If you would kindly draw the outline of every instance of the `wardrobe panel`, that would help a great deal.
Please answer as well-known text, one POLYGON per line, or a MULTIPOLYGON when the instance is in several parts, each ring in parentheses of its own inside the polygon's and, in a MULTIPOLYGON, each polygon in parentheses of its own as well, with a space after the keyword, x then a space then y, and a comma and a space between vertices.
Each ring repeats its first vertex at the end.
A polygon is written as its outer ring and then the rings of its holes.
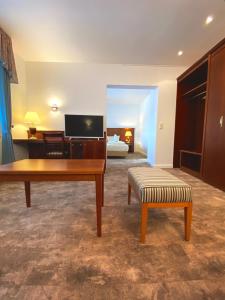
POLYGON ((207 113, 205 133, 204 153, 203 166, 203 177, 205 181, 220 188, 225 189, 225 46, 224 46, 211 54, 209 72, 208 92, 207 107, 207 113))

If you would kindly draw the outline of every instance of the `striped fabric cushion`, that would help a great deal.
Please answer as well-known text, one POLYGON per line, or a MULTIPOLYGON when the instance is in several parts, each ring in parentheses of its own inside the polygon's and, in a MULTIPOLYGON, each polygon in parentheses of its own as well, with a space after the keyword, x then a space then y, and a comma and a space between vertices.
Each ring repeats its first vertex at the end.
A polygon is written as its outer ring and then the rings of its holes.
POLYGON ((192 202, 191 187, 186 183, 167 172, 158 168, 144 167, 133 167, 128 170, 128 180, 131 185, 139 196, 140 200, 143 202, 161 203, 170 202, 168 203, 177 202, 192 202))

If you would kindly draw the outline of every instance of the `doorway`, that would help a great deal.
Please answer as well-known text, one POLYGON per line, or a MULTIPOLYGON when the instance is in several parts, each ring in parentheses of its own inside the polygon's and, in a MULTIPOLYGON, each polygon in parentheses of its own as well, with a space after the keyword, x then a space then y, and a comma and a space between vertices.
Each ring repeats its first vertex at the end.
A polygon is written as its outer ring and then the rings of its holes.
POLYGON ((149 164, 154 165, 156 158, 157 123, 158 99, 158 88, 153 86, 120 85, 107 85, 107 103, 106 122, 107 128, 123 128, 130 132, 130 129, 134 129, 134 135, 133 139, 134 143, 134 152, 128 154, 127 158, 135 158, 139 157, 141 158, 146 157, 149 164))

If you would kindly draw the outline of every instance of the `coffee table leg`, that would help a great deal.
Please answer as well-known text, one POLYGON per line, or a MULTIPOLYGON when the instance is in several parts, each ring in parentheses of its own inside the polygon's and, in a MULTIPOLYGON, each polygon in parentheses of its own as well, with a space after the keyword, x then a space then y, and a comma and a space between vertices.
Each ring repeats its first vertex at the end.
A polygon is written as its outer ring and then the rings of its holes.
POLYGON ((96 181, 96 207, 97 225, 97 236, 100 237, 101 237, 102 234, 101 229, 101 210, 103 198, 103 175, 96 175, 95 179, 96 181))
POLYGON ((30 190, 30 183, 29 181, 25 181, 24 183, 25 185, 25 189, 26 201, 26 205, 27 207, 31 207, 31 203, 30 190))
POLYGON ((102 177, 102 208, 104 205, 104 174, 102 177))

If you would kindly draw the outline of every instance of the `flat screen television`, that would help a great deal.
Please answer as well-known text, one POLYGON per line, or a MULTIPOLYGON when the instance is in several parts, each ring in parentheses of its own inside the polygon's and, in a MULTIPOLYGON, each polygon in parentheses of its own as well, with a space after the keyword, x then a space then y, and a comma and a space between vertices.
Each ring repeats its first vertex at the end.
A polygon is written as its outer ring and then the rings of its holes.
POLYGON ((103 116, 87 115, 75 115, 65 114, 65 135, 71 137, 76 137, 95 138, 99 138, 104 136, 103 129, 103 116))

